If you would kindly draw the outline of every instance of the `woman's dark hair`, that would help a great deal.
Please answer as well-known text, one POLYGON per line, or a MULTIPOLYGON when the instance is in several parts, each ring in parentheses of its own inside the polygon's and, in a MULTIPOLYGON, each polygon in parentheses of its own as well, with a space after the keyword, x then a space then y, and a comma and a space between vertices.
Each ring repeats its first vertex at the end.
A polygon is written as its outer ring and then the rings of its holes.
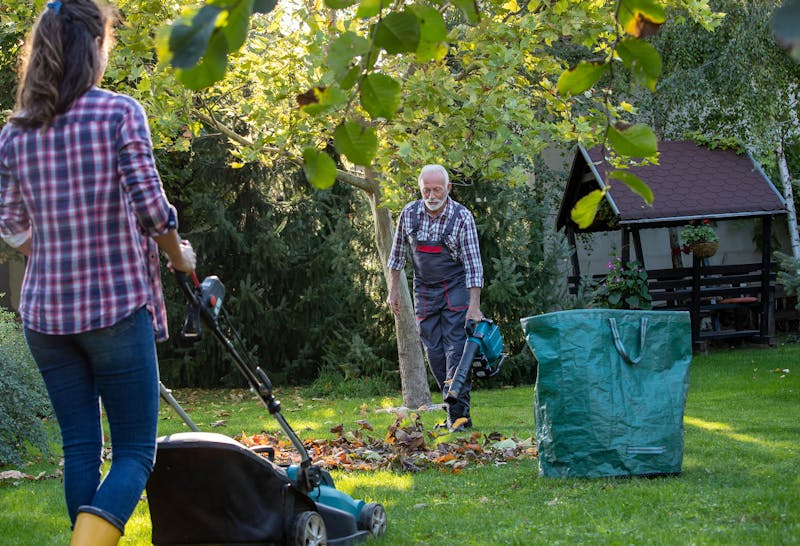
POLYGON ((96 44, 97 37, 103 43, 111 37, 112 27, 116 20, 116 10, 110 6, 101 6, 93 0, 57 0, 49 3, 37 21, 26 41, 20 68, 20 84, 17 92, 15 112, 9 121, 25 127, 47 127, 56 115, 65 112, 76 99, 97 83, 104 60, 96 44))

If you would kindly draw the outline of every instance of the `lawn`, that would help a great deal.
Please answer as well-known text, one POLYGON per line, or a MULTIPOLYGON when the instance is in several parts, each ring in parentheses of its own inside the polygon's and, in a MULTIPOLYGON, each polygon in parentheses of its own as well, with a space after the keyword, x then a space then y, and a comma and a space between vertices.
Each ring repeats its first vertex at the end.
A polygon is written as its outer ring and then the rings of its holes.
MULTIPOLYGON (((369 543, 379 545, 469 544, 473 545, 558 544, 800 544, 800 388, 800 344, 788 344, 773 349, 755 348, 716 349, 693 358, 685 420, 684 470, 680 476, 654 479, 540 479, 536 459, 508 461, 504 464, 467 467, 457 474, 436 469, 413 473, 378 470, 369 472, 332 472, 338 488, 357 498, 384 504, 390 521, 386 537, 369 543)), ((0 482, 0 542, 7 545, 63 545, 70 541, 59 479, 0 482)), ((339 424, 354 430, 357 421, 367 419, 379 435, 394 421, 394 415, 376 410, 401 404, 399 398, 326 400, 307 398, 302 390, 285 389, 279 392, 286 418, 304 439, 332 438, 331 428, 339 424)), ((177 391, 173 392, 202 429, 232 435, 278 429, 248 391, 177 391)), ((523 439, 533 435, 533 387, 474 391, 474 417, 478 431, 523 439)), ((142 502, 130 522, 121 545, 149 544, 150 526, 146 503, 142 502)), ((160 428, 164 434, 186 429, 169 408, 164 408, 160 428)), ((422 413, 426 430, 442 419, 442 411, 422 413)), ((27 473, 52 472, 53 464, 41 463, 23 469, 27 473)))

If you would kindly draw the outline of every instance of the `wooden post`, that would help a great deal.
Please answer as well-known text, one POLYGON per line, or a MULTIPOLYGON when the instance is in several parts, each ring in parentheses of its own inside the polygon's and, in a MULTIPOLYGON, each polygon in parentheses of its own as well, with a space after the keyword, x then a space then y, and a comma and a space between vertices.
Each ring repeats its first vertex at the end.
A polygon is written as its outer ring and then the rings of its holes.
POLYGON ((580 278, 580 268, 579 261, 577 253, 577 244, 574 229, 572 226, 568 225, 566 228, 566 233, 568 242, 572 250, 571 259, 572 266, 573 270, 573 275, 578 278, 580 278))
POLYGON ((771 300, 770 282, 771 232, 772 216, 763 216, 762 221, 763 232, 762 249, 761 292, 760 303, 761 303, 760 324, 760 336, 762 341, 769 341, 770 335, 769 326, 772 318, 773 308, 771 300))
POLYGON ((621 233, 621 245, 620 256, 622 265, 625 267, 630 260, 630 229, 626 226, 622 226, 621 233))
POLYGON ((635 249, 636 259, 640 264, 642 268, 646 270, 645 260, 644 259, 639 229, 635 228, 632 232, 633 235, 634 251, 635 249))
POLYGON ((701 259, 693 254, 692 281, 692 293, 690 314, 691 318, 692 342, 697 344, 700 340, 700 295, 701 259))

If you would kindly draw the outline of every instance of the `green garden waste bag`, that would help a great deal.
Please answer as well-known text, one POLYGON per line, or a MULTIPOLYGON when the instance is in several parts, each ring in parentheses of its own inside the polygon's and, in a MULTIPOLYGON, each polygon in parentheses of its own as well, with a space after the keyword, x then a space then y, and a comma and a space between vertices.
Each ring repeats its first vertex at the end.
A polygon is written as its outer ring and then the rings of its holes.
POLYGON ((689 313, 681 311, 642 311, 599 309, 585 309, 555 312, 521 319, 526 339, 538 362, 534 404, 536 435, 540 460, 539 475, 547 477, 598 477, 673 474, 681 472, 684 439, 683 417, 688 386, 688 372, 692 354, 690 319, 689 313))

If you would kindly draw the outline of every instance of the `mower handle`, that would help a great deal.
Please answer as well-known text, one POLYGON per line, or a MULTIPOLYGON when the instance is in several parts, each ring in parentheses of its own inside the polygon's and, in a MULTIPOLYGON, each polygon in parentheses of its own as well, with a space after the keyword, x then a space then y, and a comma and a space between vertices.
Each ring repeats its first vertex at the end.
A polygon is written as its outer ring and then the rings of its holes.
POLYGON ((318 468, 312 465, 310 456, 303 443, 281 413, 280 403, 274 396, 272 389, 272 384, 265 372, 260 366, 253 366, 245 361, 222 330, 218 322, 209 309, 203 303, 197 291, 202 287, 195 273, 191 273, 195 285, 194 289, 190 286, 186 273, 175 270, 175 276, 181 289, 188 300, 190 306, 194 306, 198 311, 200 320, 210 328, 215 336, 224 346, 239 370, 245 377, 248 383, 265 405, 301 456, 301 463, 297 478, 297 486, 305 492, 311 491, 321 483, 321 475, 318 468))

